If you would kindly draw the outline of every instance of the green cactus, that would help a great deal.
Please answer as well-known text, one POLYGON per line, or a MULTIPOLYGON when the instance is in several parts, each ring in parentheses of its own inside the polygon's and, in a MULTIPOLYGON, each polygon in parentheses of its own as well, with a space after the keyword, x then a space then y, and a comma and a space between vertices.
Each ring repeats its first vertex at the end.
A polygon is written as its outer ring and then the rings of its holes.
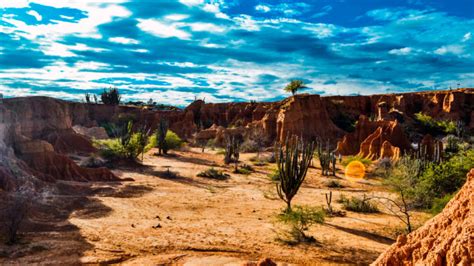
POLYGON ((165 120, 164 119, 160 119, 160 121, 158 127, 156 131, 156 137, 158 152, 158 154, 167 154, 168 150, 166 142, 166 135, 168 131, 169 127, 169 123, 165 120))
POLYGON ((284 147, 279 144, 276 157, 280 178, 279 183, 276 184, 277 192, 279 196, 287 205, 286 212, 291 212, 291 202, 293 198, 297 193, 306 176, 309 167, 312 160, 315 147, 313 142, 309 143, 301 140, 294 136, 291 140, 287 138, 284 147))
POLYGON ((329 144, 329 142, 326 143, 326 146, 324 150, 322 142, 318 142, 318 156, 320 163, 323 177, 324 176, 329 176, 331 170, 332 175, 335 176, 336 166, 336 157, 335 153, 330 151, 329 144))
POLYGON ((232 162, 236 163, 235 164, 235 170, 239 169, 238 168, 238 165, 240 150, 241 141, 235 136, 227 136, 226 140, 225 155, 224 160, 225 164, 229 164, 232 162))

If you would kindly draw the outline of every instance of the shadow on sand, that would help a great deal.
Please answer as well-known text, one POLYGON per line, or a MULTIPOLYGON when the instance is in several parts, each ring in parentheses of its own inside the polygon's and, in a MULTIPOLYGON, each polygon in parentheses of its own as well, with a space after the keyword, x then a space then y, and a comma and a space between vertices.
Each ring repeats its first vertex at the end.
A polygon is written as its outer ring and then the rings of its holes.
MULTIPOLYGON (((68 182, 60 181, 53 185, 47 184, 43 190, 48 193, 42 193, 41 200, 34 199, 29 210, 28 219, 22 224, 19 243, 11 246, 5 245, 0 238, 0 264, 40 264, 77 265, 89 262, 84 260, 85 251, 96 249, 93 242, 85 238, 81 233, 78 227, 69 221, 71 217, 83 219, 95 219, 108 216, 113 211, 95 196, 106 197, 117 197, 126 198, 139 197, 153 189, 142 185, 135 185, 129 182, 118 182, 102 183, 96 182, 88 183, 68 182)), ((124 253, 110 254, 110 260, 91 263, 119 263, 131 258, 124 253)))

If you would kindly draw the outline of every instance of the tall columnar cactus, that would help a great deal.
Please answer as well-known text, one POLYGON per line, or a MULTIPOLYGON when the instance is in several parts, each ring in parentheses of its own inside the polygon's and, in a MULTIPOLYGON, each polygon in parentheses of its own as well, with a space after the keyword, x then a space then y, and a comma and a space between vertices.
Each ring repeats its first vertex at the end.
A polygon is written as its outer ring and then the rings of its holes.
POLYGON ((329 148, 329 143, 326 143, 326 146, 324 150, 322 142, 318 142, 318 155, 321 167, 322 173, 322 175, 327 176, 329 176, 329 174, 332 169, 332 175, 335 176, 336 164, 336 157, 335 153, 331 152, 329 148), (332 168, 331 166, 332 163, 332 168))
POLYGON ((168 131, 169 127, 169 125, 167 121, 163 119, 161 119, 159 123, 158 127, 156 131, 156 137, 158 152, 158 154, 167 154, 168 150, 166 142, 166 135, 168 131))
POLYGON ((227 136, 226 141, 225 153, 225 157, 224 160, 225 164, 229 164, 232 162, 236 163, 235 164, 235 168, 237 171, 239 158, 241 141, 235 136, 227 136))
POLYGON ((280 175, 279 183, 276 184, 277 192, 279 196, 287 205, 287 211, 291 213, 291 202, 293 198, 297 193, 306 176, 309 167, 312 160, 315 147, 314 143, 305 142, 295 137, 290 140, 287 137, 284 147, 279 145, 276 156, 278 168, 280 175))

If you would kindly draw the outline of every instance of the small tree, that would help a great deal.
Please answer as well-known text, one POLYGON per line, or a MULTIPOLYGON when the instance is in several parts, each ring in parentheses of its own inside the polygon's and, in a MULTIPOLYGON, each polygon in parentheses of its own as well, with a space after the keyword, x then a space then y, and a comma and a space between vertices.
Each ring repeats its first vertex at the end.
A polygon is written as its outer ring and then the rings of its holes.
POLYGON ((291 201, 298 191, 305 178, 313 156, 314 150, 314 143, 308 143, 296 138, 287 139, 283 148, 280 144, 278 147, 277 158, 277 163, 280 174, 280 178, 279 183, 276 184, 277 192, 279 196, 287 205, 287 212, 291 212, 291 201))
POLYGON ((291 92, 293 96, 294 95, 296 94, 298 90, 302 89, 307 88, 307 87, 302 80, 292 80, 285 88, 284 90, 287 92, 291 92))
POLYGON ((28 215, 29 208, 31 197, 30 193, 15 192, 14 194, 7 198, 7 202, 0 210, 0 221, 3 225, 5 235, 6 239, 6 244, 10 244, 9 245, 17 243, 18 239, 18 232, 22 224, 28 215))
POLYGON ((261 127, 255 127, 250 133, 248 137, 248 139, 252 141, 254 143, 257 153, 256 157, 258 161, 260 158, 260 154, 262 151, 262 150, 268 142, 268 138, 264 131, 265 130, 261 127))
POLYGON ((85 93, 85 102, 88 104, 92 103, 91 102, 91 95, 89 93, 85 93))
POLYGON ((119 105, 120 103, 121 97, 118 89, 116 88, 112 88, 108 89, 104 89, 104 90, 101 95, 101 99, 104 104, 109 105, 119 105))
POLYGON ((158 127, 156 131, 156 136, 158 152, 159 155, 166 154, 167 154, 168 150, 166 141, 166 137, 169 127, 169 122, 163 119, 160 119, 160 121, 158 127))
POLYGON ((393 191, 397 194, 397 198, 393 199, 388 197, 374 196, 366 199, 366 200, 375 199, 381 200, 389 211, 406 225, 407 232, 410 233, 413 229, 411 221, 411 212, 415 206, 413 199, 413 194, 416 189, 419 172, 419 164, 418 160, 407 156, 400 159, 390 172, 389 177, 384 183, 393 191))

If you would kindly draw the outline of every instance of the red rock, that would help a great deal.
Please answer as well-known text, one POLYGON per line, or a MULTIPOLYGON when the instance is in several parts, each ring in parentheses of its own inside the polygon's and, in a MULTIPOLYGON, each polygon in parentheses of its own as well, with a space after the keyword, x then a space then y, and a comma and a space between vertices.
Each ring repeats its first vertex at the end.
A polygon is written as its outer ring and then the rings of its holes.
POLYGON ((474 265, 474 244, 473 240, 474 224, 473 212, 474 200, 474 169, 471 169, 465 184, 452 200, 448 203, 442 212, 424 224, 423 226, 406 236, 400 236, 395 244, 379 256, 379 257, 372 265, 474 265))

